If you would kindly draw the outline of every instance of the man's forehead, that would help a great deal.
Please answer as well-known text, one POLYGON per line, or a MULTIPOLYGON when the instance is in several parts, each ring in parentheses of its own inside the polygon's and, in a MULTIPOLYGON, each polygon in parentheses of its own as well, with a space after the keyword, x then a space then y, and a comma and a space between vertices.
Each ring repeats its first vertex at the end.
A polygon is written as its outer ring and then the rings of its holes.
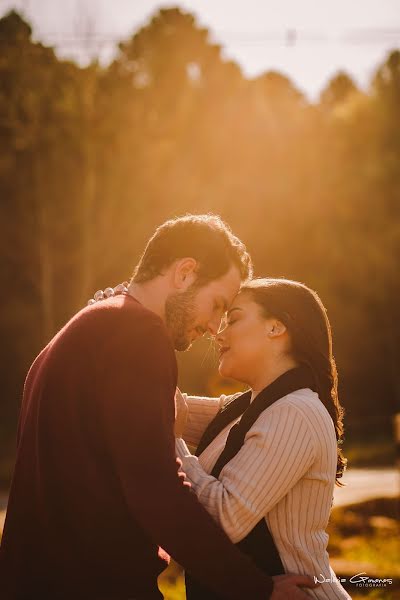
POLYGON ((221 278, 217 281, 230 293, 237 294, 241 284, 241 278, 240 273, 237 267, 232 266, 228 272, 221 278))
POLYGON ((225 304, 225 311, 235 298, 240 288, 241 283, 241 279, 239 271, 236 267, 232 267, 226 274, 219 278, 210 282, 207 287, 209 292, 215 296, 219 300, 225 304))
POLYGON ((220 284, 215 290, 217 294, 219 294, 225 306, 226 311, 230 305, 234 300, 239 292, 240 286, 240 277, 237 281, 233 280, 230 281, 220 282, 220 284))
POLYGON ((235 309, 239 309, 241 310, 248 299, 244 293, 239 289, 238 293, 234 296, 233 300, 230 303, 228 307, 228 312, 230 312, 235 309))

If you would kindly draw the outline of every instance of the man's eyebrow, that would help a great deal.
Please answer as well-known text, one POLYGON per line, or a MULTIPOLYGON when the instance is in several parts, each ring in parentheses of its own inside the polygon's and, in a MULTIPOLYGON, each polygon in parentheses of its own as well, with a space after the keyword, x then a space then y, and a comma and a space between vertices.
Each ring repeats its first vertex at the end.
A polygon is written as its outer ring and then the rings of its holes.
POLYGON ((233 311, 237 310, 242 311, 242 308, 238 307, 234 307, 232 308, 227 312, 227 316, 229 316, 233 311))

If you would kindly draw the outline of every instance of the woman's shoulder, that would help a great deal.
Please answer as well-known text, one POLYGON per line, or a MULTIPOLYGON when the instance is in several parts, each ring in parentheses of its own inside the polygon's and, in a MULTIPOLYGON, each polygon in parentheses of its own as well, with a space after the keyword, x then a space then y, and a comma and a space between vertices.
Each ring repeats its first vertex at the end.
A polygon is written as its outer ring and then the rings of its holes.
POLYGON ((301 414, 304 419, 314 422, 319 422, 323 421, 326 423, 333 424, 331 417, 327 409, 319 398, 318 394, 309 388, 303 388, 290 393, 275 402, 271 408, 280 409, 288 409, 301 414))
POLYGON ((296 427, 308 432, 309 439, 313 440, 314 447, 316 451, 322 447, 326 448, 327 444, 332 448, 332 453, 336 447, 336 438, 334 426, 331 416, 316 392, 308 388, 297 390, 287 395, 278 400, 265 411, 262 416, 260 426, 268 428, 268 423, 273 413, 276 414, 275 422, 279 423, 281 420, 292 424, 292 429, 296 427), (269 410, 274 412, 268 414, 269 410))
POLYGON ((321 403, 318 394, 309 388, 303 388, 290 393, 283 397, 276 402, 283 402, 290 403, 296 405, 300 405, 309 404, 311 405, 321 403))

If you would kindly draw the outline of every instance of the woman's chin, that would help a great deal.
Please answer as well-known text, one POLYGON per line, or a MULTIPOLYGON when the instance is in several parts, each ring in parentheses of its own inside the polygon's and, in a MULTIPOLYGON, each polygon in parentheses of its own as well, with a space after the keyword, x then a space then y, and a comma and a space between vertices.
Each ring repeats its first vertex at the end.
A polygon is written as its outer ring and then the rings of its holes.
POLYGON ((231 365, 229 365, 228 361, 224 361, 223 357, 219 365, 219 373, 222 377, 227 378, 234 378, 233 373, 234 369, 232 369, 231 365))

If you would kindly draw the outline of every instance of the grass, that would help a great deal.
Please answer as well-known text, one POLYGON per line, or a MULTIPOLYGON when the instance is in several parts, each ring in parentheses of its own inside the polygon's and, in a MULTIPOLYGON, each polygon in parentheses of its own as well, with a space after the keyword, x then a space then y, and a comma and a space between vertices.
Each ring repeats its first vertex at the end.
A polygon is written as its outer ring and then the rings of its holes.
POLYGON ((332 512, 328 530, 330 536, 329 543, 329 555, 340 565, 345 561, 350 563, 357 561, 370 564, 374 570, 374 574, 379 577, 390 576, 400 577, 400 562, 395 558, 399 556, 400 546, 400 528, 398 520, 399 512, 398 500, 394 498, 380 498, 366 501, 360 504, 351 505, 335 508, 332 512))
POLYGON ((169 566, 160 576, 158 580, 159 589, 163 594, 165 600, 185 600, 186 597, 183 572, 180 566, 173 561, 172 560, 169 566))
POLYGON ((359 573, 365 572, 370 578, 393 578, 393 585, 388 585, 383 588, 367 588, 357 589, 354 584, 344 585, 353 599, 370 598, 377 600, 400 600, 400 542, 399 503, 396 498, 382 498, 367 501, 360 504, 338 507, 333 510, 328 530, 330 536, 328 549, 332 566, 337 575, 348 578, 359 573))

